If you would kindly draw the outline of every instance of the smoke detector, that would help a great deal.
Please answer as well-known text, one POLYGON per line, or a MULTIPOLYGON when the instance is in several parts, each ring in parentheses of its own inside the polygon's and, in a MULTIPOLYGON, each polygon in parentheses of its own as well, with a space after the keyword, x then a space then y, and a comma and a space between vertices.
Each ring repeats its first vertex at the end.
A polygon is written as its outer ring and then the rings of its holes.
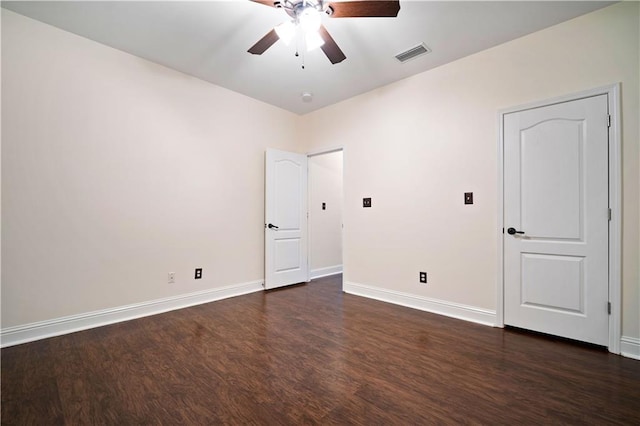
POLYGON ((301 95, 302 101, 306 103, 310 103, 311 102, 313 98, 313 94, 308 92, 303 92, 301 95))

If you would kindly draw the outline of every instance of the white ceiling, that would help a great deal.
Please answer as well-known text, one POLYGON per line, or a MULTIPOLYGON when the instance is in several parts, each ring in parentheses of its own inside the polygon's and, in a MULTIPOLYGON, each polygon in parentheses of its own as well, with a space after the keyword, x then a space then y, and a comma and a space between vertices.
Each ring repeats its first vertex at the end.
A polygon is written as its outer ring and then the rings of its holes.
POLYGON ((294 56, 295 46, 278 42, 260 56, 248 54, 246 50, 275 26, 287 19, 286 12, 246 0, 228 1, 103 1, 44 1, 2 2, 2 7, 210 82, 298 114, 304 114, 376 88, 603 7, 614 2, 582 1, 541 1, 531 2, 509 1, 400 1, 401 9, 397 18, 323 18, 323 23, 348 58, 340 64, 332 65, 320 49, 304 55, 305 69, 301 68, 302 60, 294 56), (402 64, 395 59, 395 55, 423 41, 433 52, 402 64), (313 94, 312 102, 304 103, 300 95, 305 91, 313 94))

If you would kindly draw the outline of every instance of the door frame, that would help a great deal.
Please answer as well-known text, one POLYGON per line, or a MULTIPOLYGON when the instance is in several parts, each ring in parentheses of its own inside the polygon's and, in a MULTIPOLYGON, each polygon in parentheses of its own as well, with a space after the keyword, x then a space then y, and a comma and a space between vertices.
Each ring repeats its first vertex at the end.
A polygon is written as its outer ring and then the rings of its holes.
MULTIPOLYGON (((342 286, 344 285, 345 267, 344 256, 345 258, 345 239, 344 235, 345 221, 345 210, 344 206, 345 194, 345 179, 346 147, 341 145, 332 147, 308 151, 306 154, 308 158, 341 151, 343 155, 342 162, 342 192, 341 196, 343 202, 342 219, 341 246, 342 246, 342 276, 343 274, 342 286)), ((308 282, 311 281, 311 253, 309 249, 308 256, 308 265, 309 277, 308 282)), ((307 231, 308 235, 307 242, 310 249, 311 243, 311 226, 308 226, 307 231)), ((307 191, 308 201, 308 205, 311 206, 310 196, 311 197, 310 189, 307 191)), ((308 215, 311 216, 311 209, 308 207, 308 215)), ((310 185, 310 178, 308 181, 308 188, 310 185)), ((309 224, 311 218, 309 216, 309 224)))
POLYGON ((621 244, 622 240, 621 233, 622 204, 621 189, 622 175, 621 158, 620 82, 580 92, 517 106, 498 111, 498 121, 499 135, 497 156, 498 160, 498 186, 497 190, 498 208, 498 225, 496 230, 498 245, 496 327, 504 327, 504 194, 504 116, 510 113, 607 94, 609 114, 611 118, 609 130, 609 165, 609 207, 611 211, 611 219, 609 223, 609 301, 611 305, 611 313, 609 317, 609 324, 608 351, 616 354, 620 354, 621 324, 621 244))

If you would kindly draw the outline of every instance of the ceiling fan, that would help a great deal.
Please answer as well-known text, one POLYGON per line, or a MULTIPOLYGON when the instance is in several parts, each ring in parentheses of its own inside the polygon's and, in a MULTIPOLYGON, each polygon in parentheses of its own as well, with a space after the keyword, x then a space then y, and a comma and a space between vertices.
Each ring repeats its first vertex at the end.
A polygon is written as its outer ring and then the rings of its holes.
POLYGON ((283 40, 287 45, 292 40, 299 28, 303 34, 308 51, 320 47, 333 65, 342 61, 347 58, 321 22, 323 13, 333 18, 364 17, 396 17, 400 9, 399 0, 360 0, 340 1, 318 0, 250 0, 267 6, 283 9, 292 19, 275 27, 249 49, 249 53, 261 55, 278 40, 283 40))

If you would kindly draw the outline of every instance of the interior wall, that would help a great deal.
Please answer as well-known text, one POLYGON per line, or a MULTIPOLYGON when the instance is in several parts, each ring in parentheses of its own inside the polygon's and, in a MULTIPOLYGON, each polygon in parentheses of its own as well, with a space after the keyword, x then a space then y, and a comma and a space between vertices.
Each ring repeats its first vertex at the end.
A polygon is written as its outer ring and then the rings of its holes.
POLYGON ((309 157, 309 191, 310 205, 309 209, 310 241, 310 246, 309 250, 311 263, 310 267, 312 277, 338 272, 342 271, 342 198, 343 190, 342 175, 343 151, 338 151, 309 157), (324 202, 326 209, 321 209, 324 202))
POLYGON ((264 152, 267 147, 296 151, 295 115, 197 79, 2 9, 2 324, 3 328, 263 279, 264 152), (203 279, 194 281, 194 268, 203 268, 203 279), (176 272, 176 284, 168 284, 167 272, 176 272))
POLYGON ((496 307, 498 243, 497 231, 498 135, 498 110, 615 83, 622 82, 623 264, 623 336, 640 338, 639 210, 638 206, 640 149, 639 144, 639 5, 635 2, 623 2, 518 39, 301 117, 309 151, 337 145, 345 147, 349 155, 345 160, 344 255, 345 281, 493 311, 496 307), (464 192, 474 192, 474 205, 464 205, 464 192), (428 271, 428 285, 418 283, 418 271, 428 271), (362 197, 372 197, 372 208, 362 209, 362 197))

